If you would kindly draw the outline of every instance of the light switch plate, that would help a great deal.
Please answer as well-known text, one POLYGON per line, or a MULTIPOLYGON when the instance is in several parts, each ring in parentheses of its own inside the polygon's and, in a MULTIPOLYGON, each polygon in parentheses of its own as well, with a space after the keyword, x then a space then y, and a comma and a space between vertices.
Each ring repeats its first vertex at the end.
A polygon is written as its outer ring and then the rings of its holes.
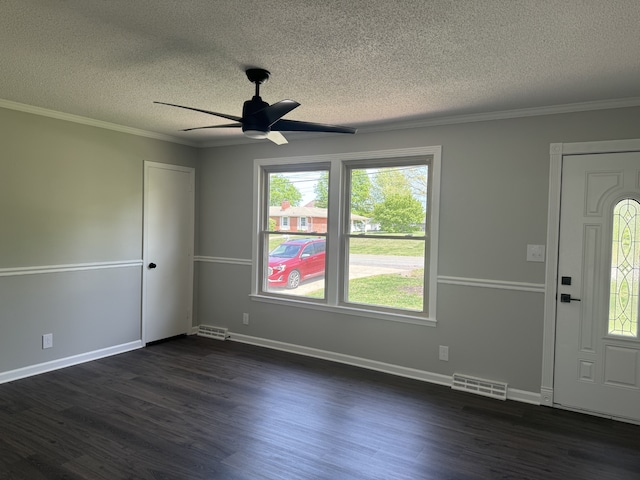
POLYGON ((439 360, 446 361, 450 360, 449 359, 449 347, 447 346, 441 346, 443 345, 439 346, 439 360))
POLYGON ((533 245, 529 244, 527 247, 527 261, 532 262, 545 262, 545 245, 533 245))

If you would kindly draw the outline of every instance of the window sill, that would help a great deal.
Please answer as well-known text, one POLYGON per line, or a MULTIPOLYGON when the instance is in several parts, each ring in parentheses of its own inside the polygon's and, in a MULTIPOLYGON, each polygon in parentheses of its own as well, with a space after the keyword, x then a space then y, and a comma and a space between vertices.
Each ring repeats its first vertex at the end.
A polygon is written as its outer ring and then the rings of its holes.
POLYGON ((337 305, 331 305, 298 299, 271 296, 262 294, 251 294, 250 298, 254 301, 286 306, 296 307, 348 315, 371 318, 403 323, 433 327, 437 326, 437 321, 433 318, 428 318, 416 315, 384 312, 361 307, 337 305))

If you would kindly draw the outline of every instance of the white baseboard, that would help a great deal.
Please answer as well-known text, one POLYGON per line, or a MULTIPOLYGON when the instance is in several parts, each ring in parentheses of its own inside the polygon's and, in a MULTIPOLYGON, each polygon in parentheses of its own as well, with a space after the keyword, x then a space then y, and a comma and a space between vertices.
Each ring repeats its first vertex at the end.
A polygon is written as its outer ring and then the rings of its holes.
MULTIPOLYGON (((451 386, 453 377, 444 375, 382 362, 298 345, 229 332, 229 340, 283 351, 341 363, 413 379, 446 386, 451 386)), ((536 405, 540 405, 540 393, 508 388, 507 393, 507 399, 536 405)))
POLYGON ((521 390, 518 389, 508 388, 507 393, 507 399, 535 405, 541 405, 541 397, 540 393, 521 390))
POLYGON ((122 353, 141 348, 143 347, 142 340, 137 341, 80 354, 39 364, 21 368, 5 372, 0 372, 0 384, 13 381, 79 364, 122 353))

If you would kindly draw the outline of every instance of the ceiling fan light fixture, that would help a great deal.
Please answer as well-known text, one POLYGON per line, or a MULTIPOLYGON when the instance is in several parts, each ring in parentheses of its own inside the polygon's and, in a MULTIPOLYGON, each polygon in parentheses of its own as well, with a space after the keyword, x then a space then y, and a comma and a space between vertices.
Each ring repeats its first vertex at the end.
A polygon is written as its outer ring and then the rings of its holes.
POLYGON ((267 138, 268 134, 268 132, 261 131, 257 130, 244 130, 244 134, 248 137, 254 139, 263 139, 267 138))

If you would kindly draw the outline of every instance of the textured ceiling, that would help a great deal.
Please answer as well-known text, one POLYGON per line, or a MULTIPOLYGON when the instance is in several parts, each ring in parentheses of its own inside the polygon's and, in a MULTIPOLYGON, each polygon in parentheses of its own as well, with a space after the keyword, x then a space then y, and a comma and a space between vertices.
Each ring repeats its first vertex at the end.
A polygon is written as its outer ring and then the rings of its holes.
POLYGON ((262 98, 270 103, 289 98, 302 104, 285 118, 353 126, 364 129, 451 116, 617 99, 640 98, 640 0, 321 0, 2 0, 0 7, 0 99, 171 136, 193 143, 229 143, 243 138, 238 130, 227 129, 181 132, 183 128, 228 123, 223 119, 153 104, 154 99, 241 116, 242 103, 253 95, 253 87, 243 72, 249 66, 270 69, 272 77, 261 89, 262 98))

